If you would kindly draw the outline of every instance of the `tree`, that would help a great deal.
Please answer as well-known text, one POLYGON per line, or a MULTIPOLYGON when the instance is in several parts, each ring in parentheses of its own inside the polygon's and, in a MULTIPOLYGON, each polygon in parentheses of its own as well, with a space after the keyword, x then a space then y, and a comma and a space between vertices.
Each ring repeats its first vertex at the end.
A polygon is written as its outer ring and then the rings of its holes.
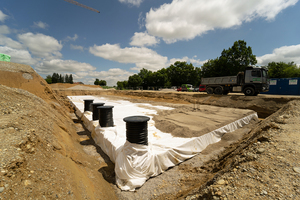
POLYGON ((269 62, 267 67, 269 71, 268 72, 270 78, 284 78, 299 77, 300 75, 300 70, 294 62, 285 63, 283 62, 271 62, 270 64, 269 62))
POLYGON ((143 81, 141 77, 139 75, 135 74, 131 76, 130 76, 128 80, 128 84, 130 87, 134 87, 141 86, 141 85, 143 81))
POLYGON ((69 83, 73 84, 73 79, 72 74, 70 74, 69 79, 69 83))
POLYGON ((249 45, 247 48, 247 43, 242 40, 238 40, 240 41, 235 41, 232 47, 227 50, 224 49, 221 54, 221 56, 219 60, 220 64, 225 66, 224 74, 229 76, 230 75, 236 75, 239 71, 244 71, 246 67, 250 65, 254 65, 257 63, 256 56, 252 54, 252 49, 249 45))
POLYGON ((118 81, 117 84, 118 89, 122 90, 128 87, 128 81, 118 81))
POLYGON ((51 75, 48 75, 45 80, 46 80, 47 83, 50 84, 52 83, 52 79, 51 75))
POLYGON ((59 77, 59 81, 57 82, 61 83, 64 83, 64 79, 62 75, 60 73, 59 77))
POLYGON ((151 71, 144 68, 143 69, 142 68, 138 74, 142 80, 142 84, 141 84, 143 87, 143 89, 146 89, 150 86, 154 86, 149 83, 149 79, 152 73, 151 71))
POLYGON ((69 83, 69 77, 67 73, 64 78, 65 82, 64 80, 65 83, 69 83))
POLYGON ((100 85, 100 82, 98 78, 96 78, 95 82, 94 80, 94 85, 100 85))
POLYGON ((100 86, 106 86, 106 84, 107 84, 105 80, 100 80, 99 83, 100 86))
POLYGON ((172 84, 170 85, 179 86, 185 83, 191 84, 195 85, 195 84, 199 83, 200 79, 200 74, 201 70, 199 67, 198 69, 193 66, 193 64, 187 64, 187 62, 185 62, 177 61, 169 67, 166 70, 168 77, 168 81, 172 84))
POLYGON ((52 83, 58 83, 59 81, 59 74, 57 73, 53 73, 52 78, 52 83))
POLYGON ((244 71, 246 67, 250 65, 254 65, 257 63, 256 56, 252 54, 252 49, 249 45, 247 48, 247 44, 244 40, 240 40, 234 42, 233 46, 226 50, 224 49, 222 52, 220 57, 209 61, 203 64, 202 69, 202 76, 205 77, 229 76, 238 74, 238 72, 243 71, 244 71))

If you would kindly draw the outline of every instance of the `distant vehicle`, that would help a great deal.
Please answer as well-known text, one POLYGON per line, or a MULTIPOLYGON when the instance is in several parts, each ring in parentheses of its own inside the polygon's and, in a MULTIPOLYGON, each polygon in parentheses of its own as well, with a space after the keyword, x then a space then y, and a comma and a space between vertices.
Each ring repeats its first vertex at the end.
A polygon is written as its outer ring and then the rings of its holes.
POLYGON ((178 86, 177 91, 182 91, 182 89, 183 88, 179 87, 178 86))
POLYGON ((193 86, 190 84, 182 84, 181 89, 181 91, 188 91, 193 92, 194 90, 193 86))
POLYGON ((206 85, 207 94, 211 94, 226 95, 230 92, 244 93, 247 96, 255 96, 262 92, 267 92, 269 89, 269 81, 267 71, 268 70, 260 67, 255 67, 249 66, 242 72, 240 72, 235 76, 213 77, 209 78, 202 78, 201 84, 206 85))
POLYGON ((206 90, 206 85, 204 85, 200 84, 199 87, 199 92, 205 92, 206 90))

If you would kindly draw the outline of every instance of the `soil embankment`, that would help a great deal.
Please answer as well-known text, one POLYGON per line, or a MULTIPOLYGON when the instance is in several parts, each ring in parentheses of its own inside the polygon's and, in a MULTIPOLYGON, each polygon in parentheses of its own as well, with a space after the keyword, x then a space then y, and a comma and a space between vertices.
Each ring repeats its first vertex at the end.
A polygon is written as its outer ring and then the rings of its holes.
POLYGON ((84 152, 80 143, 80 138, 77 133, 77 128, 69 116, 70 109, 63 104, 52 91, 51 87, 29 66, 19 64, 4 62, 0 62, 0 175, 0 196, 4 199, 97 199, 115 199, 116 197, 113 190, 98 171, 99 169, 98 161, 84 152))

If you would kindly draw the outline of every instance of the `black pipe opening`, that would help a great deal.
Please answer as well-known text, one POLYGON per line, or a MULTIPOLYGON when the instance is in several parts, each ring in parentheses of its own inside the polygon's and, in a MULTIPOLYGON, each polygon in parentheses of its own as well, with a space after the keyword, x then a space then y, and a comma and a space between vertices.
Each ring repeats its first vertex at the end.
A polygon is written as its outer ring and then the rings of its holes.
POLYGON ((148 145, 148 132, 147 123, 150 119, 149 117, 143 116, 131 116, 123 119, 126 123, 126 137, 128 142, 137 144, 148 145))

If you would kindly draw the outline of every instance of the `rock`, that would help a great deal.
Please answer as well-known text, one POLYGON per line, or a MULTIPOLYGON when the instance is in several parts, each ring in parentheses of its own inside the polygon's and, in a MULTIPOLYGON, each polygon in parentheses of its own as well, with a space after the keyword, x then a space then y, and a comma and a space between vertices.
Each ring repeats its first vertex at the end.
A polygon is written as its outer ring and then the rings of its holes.
POLYGON ((261 153, 265 152, 265 149, 263 148, 259 148, 258 150, 257 148, 257 153, 261 154, 261 153))
POLYGON ((29 180, 25 180, 24 183, 25 186, 31 185, 31 181, 29 180))
POLYGON ((5 188, 4 187, 0 187, 0 193, 2 193, 3 192, 5 188))
POLYGON ((267 191, 263 190, 261 193, 261 195, 267 195, 268 194, 267 191))
POLYGON ((300 173, 300 167, 293 167, 293 170, 298 173, 300 173))
POLYGON ((225 184, 225 180, 221 179, 216 183, 219 185, 224 185, 225 184))

